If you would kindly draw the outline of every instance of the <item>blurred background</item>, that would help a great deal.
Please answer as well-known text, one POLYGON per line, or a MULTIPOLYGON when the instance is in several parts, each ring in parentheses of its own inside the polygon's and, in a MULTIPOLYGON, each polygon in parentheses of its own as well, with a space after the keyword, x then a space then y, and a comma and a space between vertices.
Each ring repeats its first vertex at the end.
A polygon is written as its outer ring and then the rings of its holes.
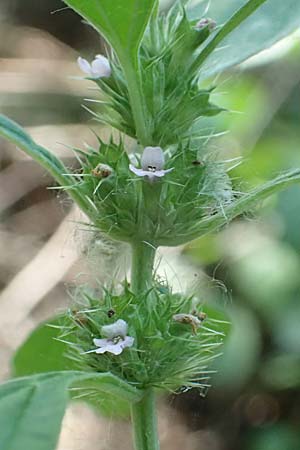
MULTIPOLYGON (((174 284, 183 286, 196 279, 205 301, 217 303, 224 308, 232 324, 220 358, 216 361, 210 389, 204 398, 192 391, 162 401, 160 409, 160 429, 163 449, 216 450, 298 450, 300 446, 300 186, 296 186, 264 202, 257 214, 237 219, 221 233, 204 237, 182 248, 162 250, 164 269, 173 277, 174 284)), ((68 305, 70 301, 66 287, 89 280, 91 259, 98 248, 98 241, 93 239, 93 251, 89 250, 90 236, 86 237, 78 224, 78 214, 64 195, 53 189, 53 182, 45 172, 12 145, 0 141, 0 250, 1 256, 0 285, 1 325, 0 340, 1 378, 9 376, 11 354, 36 325, 68 305)), ((92 30, 58 0, 1 0, 0 12, 0 111, 25 126, 34 138, 64 159, 66 164, 77 167, 71 148, 95 143, 94 129, 104 138, 110 131, 99 127, 82 106, 85 98, 97 95, 89 82, 76 79, 80 74, 75 61, 79 54, 89 58, 104 51, 104 45, 92 30)), ((243 158, 231 173, 233 179, 249 188, 288 168, 300 167, 300 39, 297 33, 237 69, 218 78, 215 101, 231 110, 217 117, 213 121, 216 132, 230 131, 207 143, 224 158, 243 158)), ((75 405, 68 411, 58 450, 111 449, 131 449, 130 434, 126 420, 116 424, 108 418, 101 419, 81 405, 75 405)), ((100 276, 104 279, 112 261, 127 250, 100 243, 99 248, 102 252, 100 276)))

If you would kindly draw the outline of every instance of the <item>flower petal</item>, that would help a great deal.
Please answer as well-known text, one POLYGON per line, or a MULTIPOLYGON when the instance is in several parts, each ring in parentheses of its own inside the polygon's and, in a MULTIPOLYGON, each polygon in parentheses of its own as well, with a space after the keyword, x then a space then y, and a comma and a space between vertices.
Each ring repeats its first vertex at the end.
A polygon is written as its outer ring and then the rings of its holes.
POLYGON ((109 77, 111 74, 111 68, 108 59, 101 55, 97 55, 95 60, 93 60, 91 65, 93 76, 94 78, 109 77))
POLYGON ((95 353, 96 352, 98 354, 103 354, 107 352, 112 354, 117 355, 121 354, 124 348, 120 345, 121 341, 118 343, 114 344, 112 343, 108 344, 104 347, 96 349, 95 353))
POLYGON ((119 344, 123 347, 121 348, 132 347, 134 343, 134 338, 130 336, 125 336, 124 340, 119 342, 119 344))
POLYGON ((106 346, 108 342, 108 339, 93 339, 94 346, 95 344, 98 347, 106 346))
MULTIPOLYGON (((143 177, 143 176, 147 176, 149 174, 149 171, 148 171, 141 169, 137 168, 131 164, 129 164, 129 168, 132 172, 138 176, 143 177)), ((150 172, 150 173, 154 173, 152 172, 150 172)))
POLYGON ((141 158, 141 165, 143 170, 148 170, 150 166, 151 168, 155 168, 155 170, 159 170, 163 169, 165 161, 164 154, 163 150, 159 147, 153 147, 149 146, 144 148, 141 158))
POLYGON ((161 177, 170 172, 175 169, 173 168, 169 168, 171 169, 161 170, 153 172, 153 175, 157 177, 161 177))
POLYGON ((92 69, 90 63, 85 59, 81 57, 78 57, 77 62, 80 69, 85 73, 91 76, 92 76, 92 69))
POLYGON ((164 170, 159 170, 153 171, 145 170, 137 168, 131 164, 130 163, 129 168, 132 172, 138 176, 142 177, 146 177, 151 181, 152 181, 156 178, 160 178, 162 177, 167 173, 171 172, 174 168, 172 168, 164 170))
POLYGON ((127 323, 124 320, 120 319, 114 323, 110 325, 106 325, 101 328, 101 334, 109 339, 113 339, 115 337, 120 336, 124 338, 127 333, 128 327, 127 323))

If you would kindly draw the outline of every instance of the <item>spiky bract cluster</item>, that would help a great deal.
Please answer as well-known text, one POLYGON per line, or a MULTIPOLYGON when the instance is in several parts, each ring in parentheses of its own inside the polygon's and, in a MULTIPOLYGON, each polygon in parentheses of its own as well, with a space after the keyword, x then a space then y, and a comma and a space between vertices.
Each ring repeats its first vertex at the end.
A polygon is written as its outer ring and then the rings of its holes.
MULTIPOLYGON (((189 132, 194 123, 205 116, 214 116, 224 109, 210 102, 210 95, 213 88, 205 89, 198 86, 199 67, 196 60, 202 44, 209 36, 211 32, 209 25, 199 29, 187 19, 185 11, 178 2, 168 14, 153 14, 141 44, 139 57, 141 85, 144 97, 144 104, 146 125, 148 132, 148 142, 143 143, 149 145, 159 145, 163 148, 181 141, 189 136, 189 132)), ((136 139, 137 135, 126 82, 122 69, 114 55, 111 60, 112 74, 110 78, 100 78, 95 80, 101 90, 104 97, 100 102, 103 110, 92 114, 101 122, 106 123, 136 139)))
POLYGON ((208 316, 204 323, 194 335, 192 325, 176 322, 173 318, 173 314, 194 312, 195 316, 202 309, 193 298, 171 293, 167 286, 157 285, 142 296, 135 297, 126 284, 120 295, 114 295, 104 291, 100 298, 86 293, 70 312, 68 320, 62 328, 62 340, 70 342, 69 356, 76 361, 79 369, 92 370, 98 372, 110 372, 140 388, 152 386, 165 389, 176 390, 182 386, 191 387, 202 387, 206 385, 209 375, 207 368, 208 362, 215 357, 222 340, 223 334, 216 331, 217 321, 208 316), (87 353, 94 348, 93 339, 101 337, 101 327, 115 322, 119 319, 125 320, 128 325, 128 335, 134 337, 134 347, 124 349, 120 355, 87 353))
POLYGON ((174 168, 173 172, 167 174, 164 179, 151 182, 144 178, 135 176, 129 169, 129 158, 121 141, 118 145, 112 142, 106 144, 100 141, 98 150, 90 149, 86 152, 80 152, 80 158, 82 166, 81 172, 76 175, 77 183, 72 187, 89 199, 94 225, 114 238, 129 242, 146 241, 155 246, 162 245, 177 245, 178 241, 183 242, 189 241, 198 222, 205 217, 209 217, 221 211, 223 207, 229 204, 232 199, 232 194, 230 181, 223 163, 215 161, 208 156, 199 158, 199 150, 188 148, 188 144, 175 146, 168 151, 166 166, 174 168))

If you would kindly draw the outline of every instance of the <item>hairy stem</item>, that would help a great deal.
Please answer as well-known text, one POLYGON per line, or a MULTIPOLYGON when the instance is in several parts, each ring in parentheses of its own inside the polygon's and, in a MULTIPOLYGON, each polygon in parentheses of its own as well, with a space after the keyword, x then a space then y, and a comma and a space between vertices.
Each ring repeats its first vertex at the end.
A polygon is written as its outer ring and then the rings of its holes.
POLYGON ((134 444, 135 450, 159 450, 159 443, 157 429, 157 423, 155 401, 155 397, 153 389, 148 389, 145 393, 144 397, 138 402, 132 404, 131 413, 133 428, 134 444))
POLYGON ((131 278, 131 290, 136 294, 144 292, 151 287, 152 283, 153 275, 153 268, 155 253, 155 248, 149 244, 145 242, 137 242, 132 245, 132 255, 131 278))
MULTIPOLYGON (((157 422, 155 404, 155 397, 152 387, 145 391, 143 398, 139 401, 131 404, 131 413, 135 450, 159 450, 159 442, 157 432, 157 422)), ((137 295, 146 291, 152 286, 153 276, 153 268, 155 253, 154 247, 145 242, 137 242, 132 245, 132 259, 131 290, 137 295)))
POLYGON ((147 112, 147 108, 144 100, 144 96, 142 91, 141 78, 140 72, 137 67, 135 68, 126 62, 123 62, 124 71, 126 76, 131 107, 134 118, 136 128, 137 140, 142 146, 146 146, 151 144, 151 137, 149 134, 149 130, 147 112))

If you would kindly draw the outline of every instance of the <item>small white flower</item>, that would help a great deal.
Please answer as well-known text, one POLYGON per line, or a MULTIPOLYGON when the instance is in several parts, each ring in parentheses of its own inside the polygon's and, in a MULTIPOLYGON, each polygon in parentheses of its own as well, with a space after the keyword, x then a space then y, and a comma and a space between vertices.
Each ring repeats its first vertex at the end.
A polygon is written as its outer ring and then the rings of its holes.
POLYGON ((138 168, 131 164, 129 165, 129 169, 138 176, 142 177, 146 176, 151 181, 155 180, 155 178, 161 178, 167 173, 171 172, 174 169, 172 168, 165 170, 163 169, 165 161, 163 150, 159 147, 153 147, 149 146, 145 147, 141 157, 141 169, 138 168))
POLYGON ((92 78, 99 79, 97 78, 108 77, 111 75, 111 68, 108 59, 102 55, 96 55, 96 57, 92 62, 91 64, 85 59, 81 57, 80 56, 77 60, 78 64, 81 70, 92 78))
POLYGON ((117 336, 125 337, 127 335, 128 327, 127 323, 123 320, 122 319, 118 319, 117 321, 109 325, 106 325, 101 328, 101 334, 107 338, 111 339, 117 336))
POLYGON ((120 319, 114 323, 110 325, 103 326, 101 329, 101 334, 107 338, 100 339, 93 339, 93 344, 99 348, 89 351, 88 353, 94 352, 98 354, 103 354, 107 352, 112 354, 117 355, 121 354, 123 350, 127 347, 131 347, 134 342, 134 338, 126 335, 127 334, 128 326, 124 320, 120 319))

